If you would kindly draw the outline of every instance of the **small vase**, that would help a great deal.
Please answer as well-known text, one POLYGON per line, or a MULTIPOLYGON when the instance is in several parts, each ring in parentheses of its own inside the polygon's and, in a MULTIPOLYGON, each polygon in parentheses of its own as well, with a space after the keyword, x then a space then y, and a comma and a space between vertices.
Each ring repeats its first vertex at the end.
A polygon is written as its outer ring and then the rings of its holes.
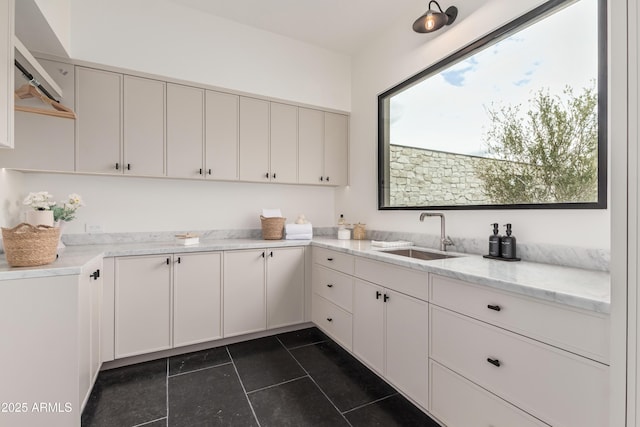
POLYGON ((54 222, 54 226, 59 228, 60 229, 59 240, 57 247, 57 253, 59 254, 63 251, 66 246, 62 241, 62 236, 63 230, 66 224, 66 221, 61 220, 54 222))
POLYGON ((41 225, 54 226, 53 211, 49 210, 28 210, 26 213, 26 222, 34 226, 41 225))

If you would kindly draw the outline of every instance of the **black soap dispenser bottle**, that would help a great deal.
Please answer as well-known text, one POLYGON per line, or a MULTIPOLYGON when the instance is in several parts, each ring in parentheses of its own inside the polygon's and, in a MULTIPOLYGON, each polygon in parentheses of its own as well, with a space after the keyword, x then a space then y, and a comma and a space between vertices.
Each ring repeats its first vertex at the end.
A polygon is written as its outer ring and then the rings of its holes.
POLYGON ((499 223, 493 223, 493 235, 489 235, 489 256, 494 257, 501 257, 501 236, 497 233, 499 233, 499 223))
POLYGON ((506 224, 506 235, 502 237, 501 242, 501 256, 506 259, 517 259, 516 252, 516 240, 515 236, 512 236, 512 224, 506 224))

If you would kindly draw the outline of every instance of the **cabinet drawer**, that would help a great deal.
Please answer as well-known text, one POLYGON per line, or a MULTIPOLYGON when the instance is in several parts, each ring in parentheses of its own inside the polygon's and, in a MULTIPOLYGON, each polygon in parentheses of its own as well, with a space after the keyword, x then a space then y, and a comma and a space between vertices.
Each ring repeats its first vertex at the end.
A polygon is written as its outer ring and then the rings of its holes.
POLYGON ((314 263, 348 274, 353 275, 354 269, 354 257, 351 255, 326 249, 314 247, 313 250, 313 259, 314 263))
POLYGON ((431 284, 430 299, 432 303, 550 344, 585 356, 606 364, 609 364, 609 316, 597 313, 585 311, 503 292, 457 280, 436 275, 431 275, 431 284))
POLYGON ((432 305, 430 309, 430 357, 445 366, 546 422, 555 426, 601 427, 608 424, 608 388, 609 379, 607 366, 458 314, 432 305))
POLYGON ((474 384, 446 368, 435 362, 430 361, 429 368, 431 381, 429 394, 430 398, 429 411, 447 426, 463 427, 492 426, 544 427, 546 424, 474 384), (464 409, 460 409, 462 401, 464 409))
POLYGON ((359 278, 369 281, 408 295, 427 301, 428 299, 428 273, 417 271, 395 266, 390 264, 373 261, 358 257, 355 258, 355 275, 359 278))
POLYGON ((316 264, 313 267, 312 279, 313 287, 313 291, 317 294, 336 304, 347 311, 352 313, 353 283, 352 277, 316 264))
POLYGON ((350 351, 352 350, 352 315, 343 310, 334 304, 314 293, 312 300, 312 321, 322 330, 350 351))

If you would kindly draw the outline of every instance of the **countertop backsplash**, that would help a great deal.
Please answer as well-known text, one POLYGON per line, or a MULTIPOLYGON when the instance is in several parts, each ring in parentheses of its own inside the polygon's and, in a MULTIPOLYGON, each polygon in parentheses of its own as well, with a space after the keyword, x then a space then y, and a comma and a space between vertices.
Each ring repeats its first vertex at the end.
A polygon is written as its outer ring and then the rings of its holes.
MULTIPOLYGON (((173 241, 175 235, 188 232, 198 234, 201 240, 244 239, 262 239, 261 229, 236 229, 234 230, 181 230, 169 232, 101 233, 97 234, 82 233, 76 234, 63 234, 62 239, 66 245, 98 245, 128 243, 157 242, 173 241)), ((610 261, 610 251, 602 249, 583 248, 546 244, 534 244, 518 241, 517 256, 526 261, 608 272, 610 261)), ((417 246, 431 248, 439 248, 439 236, 420 233, 367 230, 366 235, 366 240, 391 241, 396 241, 400 240, 413 242, 417 246)), ((451 237, 454 243, 449 250, 455 252, 483 255, 488 253, 488 241, 481 239, 455 237, 451 237)), ((335 237, 337 233, 337 227, 314 227, 313 232, 314 237, 335 237)), ((0 243, 0 254, 3 247, 0 243)))

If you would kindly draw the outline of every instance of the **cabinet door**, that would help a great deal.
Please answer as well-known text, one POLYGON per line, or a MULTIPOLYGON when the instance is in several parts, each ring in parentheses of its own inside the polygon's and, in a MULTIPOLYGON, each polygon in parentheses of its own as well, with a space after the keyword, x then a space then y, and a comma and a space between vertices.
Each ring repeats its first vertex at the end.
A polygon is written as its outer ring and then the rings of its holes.
POLYGON ((270 177, 269 166, 269 102, 252 98, 240 97, 240 180, 247 181, 268 181, 270 177))
POLYGON ((266 326, 265 281, 265 250, 228 251, 224 253, 224 301, 223 305, 224 319, 224 337, 265 330, 266 326))
POLYGON ((275 328, 304 322, 304 248, 300 247, 288 248, 268 249, 267 264, 267 328, 275 328))
POLYGON ((171 348, 171 256, 141 256, 116 258, 115 269, 115 357, 119 358, 162 350, 171 348))
POLYGON ((174 254, 174 318, 173 339, 174 347, 213 340, 221 337, 221 303, 222 257, 221 253, 195 253, 191 254, 174 254))
POLYGON ((366 282, 359 280, 355 280, 353 304, 353 350, 355 354, 380 374, 384 374, 384 312, 383 299, 385 291, 382 287, 366 282))
POLYGON ((387 300, 385 304, 385 338, 386 359, 385 376, 389 381, 421 405, 426 408, 428 403, 427 399, 428 383, 428 304, 424 301, 419 300, 400 293, 385 289, 387 300))
POLYGON ((151 176, 164 176, 165 130, 165 82, 128 76, 124 76, 124 154, 123 161, 125 174, 151 176))
POLYGON ((0 5, 0 21, 2 24, 0 27, 0 147, 14 148, 13 130, 14 116, 14 98, 13 94, 14 86, 14 44, 13 40, 14 32, 14 0, 3 1, 0 5))
POLYGON ((204 136, 204 90, 186 86, 171 84, 167 84, 167 176, 185 178, 191 178, 204 177, 205 172, 203 158, 204 136))
POLYGON ((299 137, 298 142, 299 146, 298 159, 299 169, 298 182, 302 184, 319 184, 324 182, 324 148, 323 144, 324 136, 324 114, 322 111, 304 108, 299 108, 299 137))
POLYGON ((76 67, 76 86, 75 90, 76 100, 75 104, 78 117, 75 121, 76 127, 76 171, 81 172, 110 173, 122 173, 121 139, 122 93, 122 75, 115 73, 80 67, 76 67))
POLYGON ((298 119, 298 108, 294 106, 276 103, 272 102, 270 106, 271 110, 270 115, 270 166, 271 180, 276 182, 289 183, 297 183, 298 133, 297 125, 298 119))
POLYGON ((325 112, 324 135, 324 161, 325 183, 331 185, 348 185, 348 117, 344 115, 325 112))
MULTIPOLYGON (((64 119, 46 115, 15 111, 14 134, 15 148, 11 150, 0 150, 0 167, 46 171, 74 172, 75 168, 75 120, 64 119)), ((54 61, 39 59, 40 63, 49 74, 56 76, 56 81, 62 89, 64 96, 61 100, 62 104, 70 108, 74 108, 75 98, 74 92, 75 80, 74 66, 54 61)), ((22 100, 15 100, 16 104, 43 108, 44 104, 37 98, 30 98, 22 100)), ((27 82, 16 67, 15 81, 16 89, 27 82)))
POLYGON ((239 176, 238 168, 239 150, 239 96, 211 91, 206 91, 206 124, 205 167, 207 171, 207 178, 212 178, 218 180, 238 180, 239 176))

